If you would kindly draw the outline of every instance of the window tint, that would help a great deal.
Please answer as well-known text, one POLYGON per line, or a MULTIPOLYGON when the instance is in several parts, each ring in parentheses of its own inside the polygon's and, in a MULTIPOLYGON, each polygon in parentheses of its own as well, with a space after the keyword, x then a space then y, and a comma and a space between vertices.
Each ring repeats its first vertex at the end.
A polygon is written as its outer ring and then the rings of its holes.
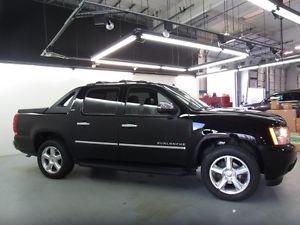
POLYGON ((285 93, 283 98, 285 102, 286 101, 300 100, 300 92, 292 92, 288 93, 285 93))
POLYGON ((168 103, 174 107, 173 103, 165 96, 158 92, 154 90, 148 89, 142 89, 134 88, 129 90, 129 92, 127 96, 126 106, 125 110, 125 114, 134 115, 161 115, 157 110, 160 105, 168 103))
POLYGON ((293 93, 286 93, 284 94, 283 95, 283 101, 288 101, 295 100, 295 97, 293 93))
POLYGON ((274 100, 283 101, 283 94, 275 94, 271 96, 270 99, 270 100, 274 100))
POLYGON ((89 91, 84 101, 84 113, 91 114, 116 114, 118 107, 118 93, 119 93, 117 89, 110 89, 104 88, 106 89, 96 89, 89 91))
POLYGON ((60 102, 59 103, 57 106, 61 107, 65 107, 69 106, 69 105, 71 102, 75 94, 75 92, 70 93, 68 96, 67 96, 60 102))

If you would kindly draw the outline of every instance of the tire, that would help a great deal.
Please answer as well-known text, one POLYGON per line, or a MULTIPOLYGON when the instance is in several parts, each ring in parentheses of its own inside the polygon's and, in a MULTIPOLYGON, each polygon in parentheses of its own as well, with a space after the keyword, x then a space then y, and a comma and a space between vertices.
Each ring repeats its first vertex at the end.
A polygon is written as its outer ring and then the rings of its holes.
POLYGON ((41 171, 46 177, 54 179, 59 179, 63 178, 71 172, 74 166, 74 162, 73 160, 67 151, 65 146, 61 141, 57 140, 48 140, 41 144, 38 150, 38 155, 37 159, 38 165, 41 171))
POLYGON ((205 156, 202 162, 201 169, 201 175, 205 185, 210 192, 219 198, 224 200, 231 201, 238 201, 243 200, 251 196, 256 190, 259 184, 260 178, 260 171, 255 156, 254 156, 240 147, 235 145, 223 145, 217 147, 211 152, 206 155, 205 156))

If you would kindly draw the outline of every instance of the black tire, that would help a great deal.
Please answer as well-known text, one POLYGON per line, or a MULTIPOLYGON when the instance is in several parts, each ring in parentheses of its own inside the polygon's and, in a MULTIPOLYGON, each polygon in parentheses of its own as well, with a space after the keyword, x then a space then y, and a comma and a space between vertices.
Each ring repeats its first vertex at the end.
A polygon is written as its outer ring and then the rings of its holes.
MULTIPOLYGON (((234 145, 223 145, 217 147, 211 152, 204 156, 201 167, 201 175, 205 185, 211 193, 221 199, 229 201, 238 201, 243 200, 251 196, 256 190, 259 184, 260 178, 260 171, 255 156, 238 146, 234 145), (236 191, 235 186, 232 181, 226 182, 223 188, 219 189, 214 185, 210 175, 210 169, 213 163, 220 159, 221 161, 223 156, 231 156, 240 160, 248 167, 249 174, 247 171, 245 176, 250 178, 248 182, 245 182, 244 188, 241 192, 233 194, 225 193, 225 187, 228 187, 227 193, 230 188, 236 191)), ((227 180, 229 178, 224 175, 224 169, 220 176, 222 180, 223 176, 227 180)), ((238 176, 233 175, 229 175, 235 178, 238 176)), ((223 162, 226 163, 226 161, 223 162)), ((214 172, 211 173, 214 174, 214 172)))
MULTIPOLYGON (((46 177, 54 179, 59 179, 63 178, 71 172, 74 166, 74 162, 72 158, 67 151, 65 146, 61 141, 53 139, 54 140, 48 140, 41 144, 38 150, 38 154, 37 159, 38 165, 41 171, 46 177), (43 165, 47 164, 47 158, 45 161, 45 159, 42 155, 44 151, 48 148, 53 148, 54 146, 55 151, 60 157, 61 159, 56 161, 60 164, 60 169, 55 171, 51 173, 46 170, 43 165)), ((49 163, 51 161, 49 160, 48 160, 49 163)))

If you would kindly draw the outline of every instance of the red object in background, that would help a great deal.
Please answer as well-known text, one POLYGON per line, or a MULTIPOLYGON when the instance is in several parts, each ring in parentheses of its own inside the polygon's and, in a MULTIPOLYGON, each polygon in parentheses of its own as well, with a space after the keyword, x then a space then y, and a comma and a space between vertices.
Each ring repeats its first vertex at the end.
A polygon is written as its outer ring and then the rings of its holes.
POLYGON ((230 98, 229 96, 217 97, 214 96, 210 97, 206 95, 207 96, 200 97, 200 100, 211 106, 219 108, 217 107, 224 107, 224 108, 228 107, 232 107, 232 102, 230 102, 230 98))

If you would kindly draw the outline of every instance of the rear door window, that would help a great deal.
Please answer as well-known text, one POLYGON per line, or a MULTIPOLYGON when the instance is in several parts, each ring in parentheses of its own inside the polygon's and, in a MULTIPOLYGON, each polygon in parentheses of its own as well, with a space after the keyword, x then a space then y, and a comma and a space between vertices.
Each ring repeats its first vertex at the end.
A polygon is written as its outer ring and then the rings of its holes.
POLYGON ((100 115, 106 114, 113 115, 117 113, 118 107, 121 104, 118 102, 119 90, 118 88, 98 88, 96 89, 91 89, 87 94, 84 101, 83 111, 85 114, 100 115))

